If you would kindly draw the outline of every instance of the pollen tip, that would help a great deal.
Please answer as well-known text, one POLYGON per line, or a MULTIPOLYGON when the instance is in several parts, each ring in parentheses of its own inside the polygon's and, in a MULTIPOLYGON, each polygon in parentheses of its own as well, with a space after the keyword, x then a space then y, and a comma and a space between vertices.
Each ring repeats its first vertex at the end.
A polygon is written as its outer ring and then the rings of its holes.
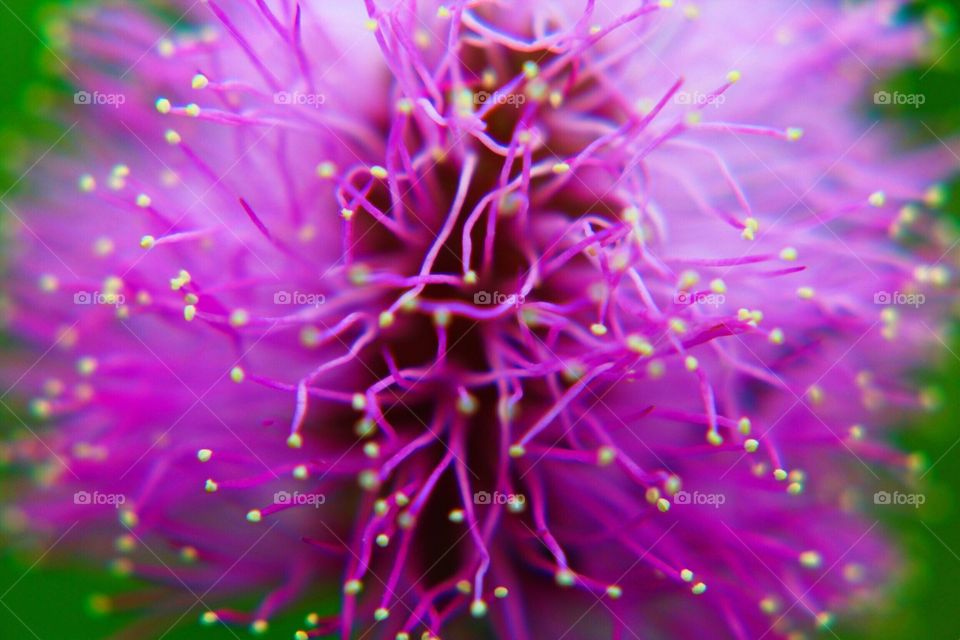
POLYGON ((884 192, 879 190, 870 194, 868 201, 871 206, 876 207, 882 207, 886 202, 886 196, 884 192))
POLYGON ((480 618, 486 615, 488 609, 487 605, 483 600, 477 599, 472 602, 470 608, 471 615, 475 618, 480 618))

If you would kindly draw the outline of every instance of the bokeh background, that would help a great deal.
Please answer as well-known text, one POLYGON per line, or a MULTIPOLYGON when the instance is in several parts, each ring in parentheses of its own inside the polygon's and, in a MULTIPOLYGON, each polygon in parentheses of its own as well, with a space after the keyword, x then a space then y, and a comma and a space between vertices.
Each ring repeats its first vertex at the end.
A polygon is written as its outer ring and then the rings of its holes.
MULTIPOLYGON (((920 509, 877 507, 874 515, 899 543, 905 560, 901 577, 890 590, 883 606, 841 616, 829 630, 820 631, 817 637, 847 640, 960 640, 960 504, 960 341, 954 328, 944 339, 941 357, 916 372, 931 409, 899 428, 899 445, 905 450, 918 452, 927 462, 909 488, 927 497, 920 509)), ((0 639, 97 640, 108 638, 156 638, 166 630, 173 620, 143 622, 137 610, 158 594, 148 585, 100 568, 72 564, 0 529, 0 639), (122 603, 107 613, 99 596, 107 595, 122 603)), ((72 90, 58 83, 49 71, 56 63, 50 48, 58 36, 51 20, 59 4, 29 0, 0 0, 0 194, 7 198, 23 187, 20 177, 63 129, 42 114, 47 92, 72 90)), ((931 45, 922 63, 883 79, 874 89, 924 95, 922 106, 875 106, 871 94, 863 95, 864 118, 893 120, 902 132, 902 145, 943 144, 958 152, 960 135, 960 0, 933 0, 911 4, 908 18, 922 23, 931 35, 931 45)), ((198 628, 198 607, 163 637, 167 640, 207 639, 216 640, 249 636, 245 630, 229 631, 221 627, 198 628)), ((332 594, 317 594, 312 602, 272 623, 269 638, 291 638, 309 610, 331 610, 337 606, 332 594)), ((942 215, 960 228, 960 180, 954 179, 942 215)), ((16 436, 21 425, 0 407, 0 441, 16 436)), ((4 467, 0 449, 0 504, 6 501, 12 488, 12 472, 4 467)), ((0 357, 8 344, 0 323, 0 357)), ((0 208, 0 229, 6 222, 0 208)), ((0 287, 0 320, 3 301, 0 287)))

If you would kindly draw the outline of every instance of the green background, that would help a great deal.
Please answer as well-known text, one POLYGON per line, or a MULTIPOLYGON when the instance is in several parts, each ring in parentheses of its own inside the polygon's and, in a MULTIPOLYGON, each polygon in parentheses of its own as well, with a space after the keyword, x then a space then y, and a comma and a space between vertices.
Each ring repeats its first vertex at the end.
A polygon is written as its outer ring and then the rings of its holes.
MULTIPOLYGON (((939 408, 903 426, 900 445, 906 450, 923 452, 930 462, 938 461, 918 489, 926 494, 929 502, 920 509, 878 509, 876 515, 900 542, 907 560, 904 579, 892 588, 884 608, 840 618, 830 631, 820 631, 820 637, 847 640, 959 640, 960 616, 956 612, 960 602, 960 514, 954 502, 955 487, 960 483, 960 445, 952 449, 959 435, 960 403, 955 402, 960 395, 960 345, 951 338, 952 351, 945 351, 941 361, 918 373, 918 377, 942 399, 939 408)), ((117 634, 138 619, 135 612, 96 616, 88 605, 92 593, 131 593, 145 585, 91 567, 65 566, 61 560, 35 563, 39 554, 22 550, 22 541, 0 533, 0 586, 0 639, 38 638, 42 640, 97 640, 117 634)), ((35 143, 55 135, 37 114, 38 95, 35 89, 50 58, 42 43, 47 6, 27 0, 0 0, 0 194, 10 188, 36 151, 35 143)), ((908 144, 939 144, 933 134, 946 141, 960 132, 960 33, 957 28, 959 0, 951 2, 927 2, 914 4, 914 19, 924 22, 934 35, 935 45, 928 61, 916 69, 906 69, 876 87, 926 95, 926 103, 918 109, 906 107, 891 116, 900 121, 908 144)), ((200 629, 196 622, 199 608, 164 638, 178 640, 198 637, 213 640, 235 638, 234 633, 218 627, 200 629)), ((303 609, 274 622, 269 638, 291 638, 307 609, 303 609)), ((0 428, 5 438, 14 432, 13 420, 0 407, 0 428)), ((955 187, 943 214, 956 219, 960 204, 955 187)), ((9 475, 0 468, 0 502, 4 502, 11 487, 9 475)), ((236 629, 236 636, 250 637, 246 630, 236 629)))

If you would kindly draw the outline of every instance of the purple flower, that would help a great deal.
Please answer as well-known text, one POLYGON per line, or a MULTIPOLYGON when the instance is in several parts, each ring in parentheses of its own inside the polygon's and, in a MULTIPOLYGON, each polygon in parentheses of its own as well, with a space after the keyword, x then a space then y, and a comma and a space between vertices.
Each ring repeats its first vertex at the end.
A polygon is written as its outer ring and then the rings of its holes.
POLYGON ((899 3, 807 3, 539 2, 365 3, 209 2, 169 6, 190 16, 172 26, 141 10, 108 1, 56 23, 76 107, 57 110, 75 148, 47 155, 31 175, 34 191, 11 207, 8 323, 23 345, 5 374, 16 395, 33 398, 23 437, 9 444, 9 458, 32 469, 38 483, 7 515, 7 524, 57 535, 77 526, 62 544, 173 589, 157 606, 167 625, 188 614, 264 632, 271 617, 317 586, 342 590, 342 609, 332 617, 311 616, 299 637, 476 638, 486 631, 511 639, 782 637, 831 622, 834 612, 873 595, 895 566, 882 537, 860 508, 877 469, 907 469, 916 462, 885 444, 883 429, 896 413, 923 404, 903 375, 930 347, 947 298, 946 237, 933 214, 949 164, 941 151, 896 152, 889 130, 859 115, 879 72, 910 58, 922 39, 893 19, 899 3), (253 612, 218 608, 233 595, 264 594, 253 612))

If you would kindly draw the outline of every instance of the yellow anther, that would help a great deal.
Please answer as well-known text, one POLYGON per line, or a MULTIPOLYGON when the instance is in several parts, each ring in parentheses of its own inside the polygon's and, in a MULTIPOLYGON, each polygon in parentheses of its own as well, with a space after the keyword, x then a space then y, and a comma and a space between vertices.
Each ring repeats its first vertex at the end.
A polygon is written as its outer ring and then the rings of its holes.
POLYGON ((795 261, 798 256, 798 252, 796 248, 792 247, 785 247, 779 252, 779 256, 781 260, 788 261, 795 261))
POLYGON ((606 326, 600 323, 595 323, 590 326, 591 333, 599 337, 607 334, 608 330, 606 326))
POLYGON ((229 318, 229 324, 234 327, 238 328, 246 325, 249 321, 249 313, 243 309, 237 309, 232 312, 229 318))
POLYGON ((316 172, 319 177, 324 178, 330 178, 335 175, 336 170, 336 166, 333 162, 327 161, 323 161, 318 164, 316 168, 316 172))
POLYGON ((641 337, 634 334, 627 337, 627 345, 630 350, 644 356, 649 356, 653 353, 654 349, 652 345, 641 337))
POLYGON ((601 466, 607 466, 615 460, 616 456, 616 451, 613 447, 607 446, 601 446, 597 452, 597 463, 601 466))
POLYGON ((811 550, 801 552, 798 558, 801 565, 807 568, 818 568, 822 563, 822 557, 819 552, 811 550))
POLYGON ((472 601, 470 608, 471 615, 475 618, 480 618, 486 615, 488 608, 486 604, 483 600, 479 600, 472 601))
POLYGON ((351 402, 352 408, 357 411, 361 411, 365 409, 367 405, 367 401, 365 395, 359 392, 352 395, 351 402))

